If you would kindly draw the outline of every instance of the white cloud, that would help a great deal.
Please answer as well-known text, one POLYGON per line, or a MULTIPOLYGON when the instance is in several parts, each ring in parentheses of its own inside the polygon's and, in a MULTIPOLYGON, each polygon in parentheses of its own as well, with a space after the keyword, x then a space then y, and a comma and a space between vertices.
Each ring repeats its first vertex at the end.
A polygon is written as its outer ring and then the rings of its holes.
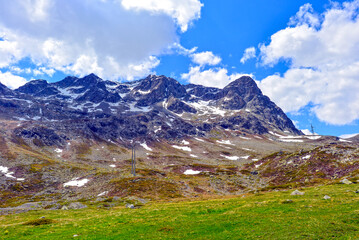
POLYGON ((231 82, 245 75, 248 76, 247 74, 240 74, 236 73, 232 74, 228 74, 228 73, 227 69, 223 68, 217 68, 205 70, 202 70, 201 67, 197 66, 195 67, 191 67, 188 73, 183 74, 182 73, 181 78, 186 80, 190 82, 191 83, 205 86, 212 87, 222 88, 229 84, 231 82))
POLYGON ((48 10, 51 5, 51 1, 49 0, 22 0, 21 3, 23 8, 26 9, 26 12, 30 18, 30 20, 34 22, 37 21, 45 21, 48 16, 48 10))
POLYGON ((263 92, 287 112, 296 111, 311 103, 315 106, 311 109, 319 119, 327 123, 340 125, 350 123, 359 118, 359 93, 359 20, 358 16, 359 0, 339 4, 333 4, 331 8, 321 15, 315 14, 309 4, 304 5, 290 22, 291 26, 272 35, 270 44, 260 46, 262 63, 266 65, 273 65, 282 59, 290 62, 290 69, 283 76, 275 75, 263 79, 259 85, 263 92))
POLYGON ((17 42, 13 42, 4 40, 5 41, 0 41, 0 68, 6 67, 13 63, 18 61, 19 59, 23 57, 20 49, 17 42))
POLYGON ((193 62, 202 66, 207 65, 212 65, 212 66, 216 65, 220 63, 222 59, 219 57, 215 55, 210 51, 204 51, 206 52, 195 53, 191 55, 192 60, 193 62))
POLYGON ((248 60, 252 58, 255 58, 256 56, 256 51, 255 47, 250 47, 246 49, 245 50, 243 56, 240 61, 243 64, 248 60))
POLYGON ((121 0, 121 3, 126 9, 143 10, 149 11, 153 13, 163 13, 175 19, 178 25, 180 25, 183 32, 187 31, 189 25, 192 21, 200 18, 200 12, 203 5, 199 0, 121 0))
POLYGON ((22 78, 23 77, 16 76, 9 72, 2 73, 0 70, 0 82, 8 87, 12 89, 15 89, 23 85, 27 82, 26 79, 22 78))
POLYGON ((69 1, 55 0, 0 0, 0 35, 3 41, 0 40, 0 68, 9 68, 25 58, 29 58, 37 66, 82 76, 92 72, 104 78, 115 79, 121 78, 126 79, 131 79, 152 73, 152 69, 159 64, 159 60, 155 57, 165 53, 170 48, 179 43, 179 37, 177 31, 177 23, 184 31, 190 22, 200 17, 200 11, 202 4, 196 0, 174 1, 145 1, 123 1, 117 0, 93 1, 73 0, 69 1))
POLYGON ((318 14, 314 13, 314 11, 311 4, 307 3, 300 7, 299 11, 297 12, 295 16, 290 18, 289 26, 290 25, 297 25, 295 26, 306 24, 310 26, 314 26, 315 27, 320 25, 319 17, 321 17, 318 14))

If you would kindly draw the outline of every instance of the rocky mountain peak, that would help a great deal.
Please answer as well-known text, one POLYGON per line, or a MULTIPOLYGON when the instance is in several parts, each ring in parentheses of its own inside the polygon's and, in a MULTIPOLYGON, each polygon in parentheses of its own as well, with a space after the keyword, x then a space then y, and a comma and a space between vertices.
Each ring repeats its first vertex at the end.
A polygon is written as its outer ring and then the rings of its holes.
POLYGON ((47 87, 48 87, 48 82, 45 80, 40 79, 36 80, 32 80, 24 85, 15 90, 18 92, 29 94, 36 94, 42 91, 47 87))
POLYGON ((177 80, 161 75, 162 76, 150 75, 142 80, 138 86, 134 88, 134 92, 135 96, 139 98, 138 106, 148 106, 155 103, 162 101, 167 98, 171 96, 178 98, 183 98, 187 93, 185 88, 177 80))
POLYGON ((227 95, 233 96, 234 95, 238 95, 243 98, 246 102, 250 101, 253 97, 258 96, 262 96, 262 93, 255 82, 251 77, 247 76, 244 76, 232 82, 223 89, 224 94, 227 95))
POLYGON ((79 79, 78 78, 73 76, 69 76, 60 81, 55 83, 54 85, 59 87, 62 88, 66 88, 72 86, 73 86, 74 82, 75 82, 79 79))
POLYGON ((93 87, 97 85, 102 82, 104 81, 96 75, 92 73, 88 75, 83 77, 84 78, 78 78, 74 79, 72 86, 77 87, 83 86, 84 87, 93 87))
POLYGON ((13 91, 6 86, 0 82, 0 94, 3 95, 13 95, 13 91))

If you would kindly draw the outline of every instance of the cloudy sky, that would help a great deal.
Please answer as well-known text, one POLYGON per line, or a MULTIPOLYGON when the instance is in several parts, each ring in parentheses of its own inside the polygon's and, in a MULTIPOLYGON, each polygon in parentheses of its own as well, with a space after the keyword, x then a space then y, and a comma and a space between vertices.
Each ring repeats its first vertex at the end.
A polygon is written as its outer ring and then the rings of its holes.
POLYGON ((0 82, 14 89, 32 79, 45 79, 51 82, 60 80, 67 75, 83 76, 93 72, 105 79, 124 81, 139 79, 151 73, 173 77, 183 83, 192 83, 218 87, 224 87, 230 82, 243 75, 250 75, 257 81, 261 90, 286 112, 299 129, 309 129, 312 123, 319 134, 336 135, 359 133, 359 0, 347 1, 306 0, 255 0, 249 1, 227 0, 217 1, 207 0, 5 0, 0 0, 0 82))

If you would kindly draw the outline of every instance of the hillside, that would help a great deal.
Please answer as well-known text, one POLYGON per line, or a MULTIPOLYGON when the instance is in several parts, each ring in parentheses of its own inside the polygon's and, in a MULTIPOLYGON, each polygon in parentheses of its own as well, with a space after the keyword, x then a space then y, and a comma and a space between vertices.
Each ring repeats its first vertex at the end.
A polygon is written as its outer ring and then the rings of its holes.
POLYGON ((347 178, 356 179, 358 166, 358 142, 327 136, 306 136, 296 129, 290 119, 268 97, 264 96, 251 78, 243 77, 231 83, 223 89, 211 88, 191 84, 183 85, 171 78, 151 75, 144 79, 127 83, 121 83, 103 80, 92 74, 83 78, 69 77, 55 83, 48 83, 44 80, 34 80, 15 90, 10 90, 1 84, 0 107, 0 187, 2 196, 0 203, 2 207, 16 206, 25 202, 72 201, 102 197, 138 197, 150 200, 185 198, 212 195, 236 195, 263 189, 272 189, 276 187, 308 186, 335 179, 347 178), (136 154, 136 175, 131 174, 131 150, 133 146, 136 154))

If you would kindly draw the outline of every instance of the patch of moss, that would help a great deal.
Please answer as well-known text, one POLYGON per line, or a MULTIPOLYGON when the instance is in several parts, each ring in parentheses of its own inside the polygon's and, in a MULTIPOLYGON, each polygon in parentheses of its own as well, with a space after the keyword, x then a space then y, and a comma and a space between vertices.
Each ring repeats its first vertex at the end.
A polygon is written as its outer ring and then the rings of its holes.
POLYGON ((24 223, 22 224, 25 225, 29 225, 34 226, 45 225, 55 223, 55 221, 51 219, 41 218, 39 219, 31 220, 24 223))

